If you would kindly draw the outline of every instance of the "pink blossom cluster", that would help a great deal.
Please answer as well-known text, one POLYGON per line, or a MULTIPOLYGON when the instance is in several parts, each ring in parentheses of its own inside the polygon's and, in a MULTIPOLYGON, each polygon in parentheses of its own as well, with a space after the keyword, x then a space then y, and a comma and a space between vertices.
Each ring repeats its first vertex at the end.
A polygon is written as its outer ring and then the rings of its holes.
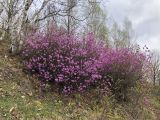
POLYGON ((125 80, 128 85, 133 82, 134 82, 142 77, 141 71, 143 66, 143 62, 145 59, 145 55, 139 52, 134 52, 130 49, 118 49, 108 48, 101 42, 97 42, 93 34, 89 34, 82 38, 79 38, 73 35, 62 34, 59 30, 48 33, 37 33, 33 35, 26 40, 26 44, 23 50, 22 55, 24 62, 25 68, 30 72, 39 76, 42 81, 51 83, 59 85, 59 89, 61 89, 63 93, 68 94, 75 92, 83 92, 95 88, 99 88, 105 91, 113 88, 117 80, 121 79, 125 80))

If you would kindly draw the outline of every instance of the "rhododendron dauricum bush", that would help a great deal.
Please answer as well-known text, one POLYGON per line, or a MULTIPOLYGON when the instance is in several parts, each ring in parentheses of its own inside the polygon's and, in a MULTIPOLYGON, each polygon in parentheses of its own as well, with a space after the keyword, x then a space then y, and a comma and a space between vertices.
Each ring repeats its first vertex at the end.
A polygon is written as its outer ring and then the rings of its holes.
POLYGON ((134 52, 130 49, 116 49, 106 48, 103 43, 97 42, 93 35, 89 34, 82 38, 75 37, 74 35, 60 34, 59 30, 48 33, 37 33, 31 36, 26 40, 26 44, 23 50, 23 54, 22 55, 24 59, 24 64, 27 70, 34 74, 37 74, 42 81, 51 83, 59 85, 59 88, 63 93, 68 94, 75 92, 82 92, 86 91, 90 89, 97 88, 101 89, 102 91, 106 91, 110 89, 114 92, 115 90, 114 88, 118 80, 122 80, 125 81, 123 85, 127 84, 129 86, 135 82, 136 80, 141 79, 142 74, 141 73, 142 68, 145 57, 142 53, 134 52))

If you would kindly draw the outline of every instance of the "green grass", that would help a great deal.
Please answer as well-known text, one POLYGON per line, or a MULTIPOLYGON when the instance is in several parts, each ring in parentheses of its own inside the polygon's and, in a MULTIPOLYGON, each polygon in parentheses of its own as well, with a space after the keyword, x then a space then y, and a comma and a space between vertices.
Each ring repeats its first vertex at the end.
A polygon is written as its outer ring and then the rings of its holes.
MULTIPOLYGON (((20 72, 16 72, 19 70, 13 70, 14 65, 10 66, 10 69, 8 69, 9 62, 8 64, 5 63, 1 60, 2 63, 0 67, 1 71, 0 90, 0 119, 47 119, 64 120, 62 119, 69 120, 71 119, 76 120, 82 120, 87 119, 90 117, 90 113, 95 113, 91 116, 93 116, 100 113, 98 106, 94 106, 96 107, 92 109, 88 107, 86 107, 87 105, 88 104, 82 105, 79 95, 77 95, 74 99, 69 97, 61 96, 56 93, 51 93, 49 92, 43 93, 43 97, 41 94, 35 87, 30 86, 31 83, 29 81, 35 79, 33 78, 28 76, 20 72)), ((33 86, 35 85, 33 81, 33 86)), ((4 62, 8 62, 10 61, 6 61, 4 62)))
POLYGON ((98 105, 96 105, 93 100, 92 103, 95 105, 93 106, 86 103, 82 103, 84 102, 78 98, 74 98, 56 97, 56 94, 55 97, 57 98, 42 98, 40 99, 36 97, 33 96, 35 95, 30 96, 25 93, 21 92, 18 88, 20 87, 11 81, 6 81, 8 82, 0 82, 1 88, 0 107, 0 115, 1 119, 47 119, 64 120, 62 119, 68 120, 72 120, 70 119, 77 120, 86 120, 94 118, 95 119, 101 116, 101 113, 103 109, 98 105))

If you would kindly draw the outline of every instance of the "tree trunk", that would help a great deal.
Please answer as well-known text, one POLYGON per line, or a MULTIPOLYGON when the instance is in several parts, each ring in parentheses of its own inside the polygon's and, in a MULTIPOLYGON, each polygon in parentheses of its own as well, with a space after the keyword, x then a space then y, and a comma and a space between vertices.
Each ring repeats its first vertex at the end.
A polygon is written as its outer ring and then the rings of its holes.
POLYGON ((155 87, 156 81, 156 75, 154 70, 153 79, 153 84, 155 87))
POLYGON ((67 19, 67 31, 69 35, 70 33, 70 23, 71 25, 70 20, 71 8, 70 10, 71 5, 71 1, 70 0, 66 1, 68 2, 68 6, 67 19))

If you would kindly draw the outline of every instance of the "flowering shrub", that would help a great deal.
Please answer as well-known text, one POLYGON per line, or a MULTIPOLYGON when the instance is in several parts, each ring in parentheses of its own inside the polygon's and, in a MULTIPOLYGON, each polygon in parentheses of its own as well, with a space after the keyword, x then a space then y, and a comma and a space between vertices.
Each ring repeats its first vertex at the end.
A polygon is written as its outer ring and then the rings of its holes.
POLYGON ((23 48, 22 56, 24 59, 24 64, 27 70, 34 74, 38 75, 42 81, 51 83, 59 85, 59 89, 64 93, 67 94, 79 91, 82 92, 92 88, 99 88, 105 91, 110 89, 115 93, 120 90, 126 87, 128 90, 128 87, 133 86, 136 81, 142 77, 141 71, 143 66, 143 61, 145 60, 145 56, 138 52, 134 52, 130 49, 116 49, 106 48, 103 43, 97 42, 92 34, 89 34, 82 39, 72 35, 60 34, 63 32, 58 30, 50 33, 49 34, 45 33, 38 33, 33 35, 26 40, 26 44, 24 50, 23 48), (121 84, 116 84, 122 81, 121 84), (114 88, 118 87, 118 89, 114 88))
POLYGON ((37 34, 33 36, 27 40, 25 49, 23 51, 23 56, 25 59, 25 65, 27 69, 33 73, 37 73, 40 78, 44 81, 50 82, 58 84, 62 88, 64 93, 70 93, 76 91, 83 91, 87 89, 97 81, 95 80, 101 79, 101 75, 99 74, 97 69, 96 66, 96 62, 98 61, 100 49, 97 47, 99 46, 95 41, 91 34, 87 36, 87 37, 83 39, 83 41, 73 36, 69 36, 65 34, 61 35, 57 35, 60 33, 55 34, 45 35, 39 34, 41 35, 37 34))
POLYGON ((116 98, 125 100, 127 97, 127 93, 130 88, 135 86, 137 81, 137 80, 141 80, 143 76, 143 72, 142 70, 144 61, 145 63, 146 58, 144 54, 138 52, 134 52, 130 49, 120 49, 116 50, 112 49, 108 49, 108 52, 104 55, 106 56, 101 56, 104 58, 101 58, 103 64, 101 70, 102 68, 102 76, 106 76, 110 75, 113 80, 112 82, 111 80, 111 86, 110 88, 114 94, 115 94, 116 98), (107 71, 108 70, 110 71, 107 71))

